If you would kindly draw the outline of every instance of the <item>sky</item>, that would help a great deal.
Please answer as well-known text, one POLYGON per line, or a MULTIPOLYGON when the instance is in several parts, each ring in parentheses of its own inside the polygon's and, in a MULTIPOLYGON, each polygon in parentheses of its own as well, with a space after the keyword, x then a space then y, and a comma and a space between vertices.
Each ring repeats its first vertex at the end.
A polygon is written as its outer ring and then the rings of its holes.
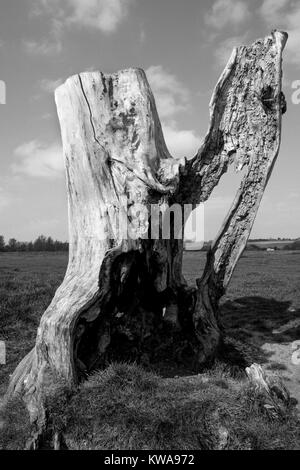
MULTIPOLYGON (((42 234, 65 241, 68 237, 67 202, 60 133, 54 100, 54 89, 74 74, 90 70, 100 70, 106 74, 130 67, 140 67, 145 70, 154 94, 168 148, 174 157, 193 156, 199 147, 208 127, 208 107, 212 91, 229 57, 233 47, 251 42, 270 33, 274 28, 287 30, 289 38, 284 56, 284 90, 289 111, 283 117, 282 143, 280 153, 251 234, 252 238, 285 237, 300 238, 300 157, 299 153, 300 133, 300 103, 292 99, 300 74, 300 2, 295 0, 218 0, 214 1, 178 0, 0 0, 0 77, 3 102, 3 83, 6 87, 6 104, 0 104, 0 130, 1 142, 0 165, 0 232, 7 240, 12 237, 26 242, 42 234)), ((229 208, 242 176, 230 171, 223 178, 205 206, 205 240, 214 238, 229 208)))

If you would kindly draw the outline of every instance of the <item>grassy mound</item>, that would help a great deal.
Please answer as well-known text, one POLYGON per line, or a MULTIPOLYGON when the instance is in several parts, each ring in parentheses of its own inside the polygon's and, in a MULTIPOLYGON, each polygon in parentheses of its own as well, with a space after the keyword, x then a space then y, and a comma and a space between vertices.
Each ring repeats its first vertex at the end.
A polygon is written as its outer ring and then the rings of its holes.
POLYGON ((0 410, 0 450, 20 450, 24 449, 28 438, 30 436, 31 428, 29 421, 29 415, 24 403, 20 397, 16 397, 7 404, 5 408, 0 410))
MULTIPOLYGON (((283 419, 271 419, 263 405, 263 400, 244 380, 231 378, 230 373, 218 366, 206 374, 180 378, 164 379, 146 371, 137 365, 113 364, 105 370, 94 373, 75 393, 61 388, 47 398, 51 426, 53 430, 62 432, 66 443, 69 449, 83 449, 128 450, 141 449, 148 450, 235 449, 300 449, 300 431, 299 422, 291 410, 283 419)), ((12 448, 13 440, 13 420, 9 415, 14 409, 13 405, 5 414, 4 425, 0 434, 0 448, 12 448), (10 427, 9 441, 4 439, 8 422, 10 427)), ((20 435, 20 415, 16 421, 16 430, 15 448, 21 448, 25 437, 20 435)), ((28 425, 24 425, 24 433, 28 431, 28 425)))

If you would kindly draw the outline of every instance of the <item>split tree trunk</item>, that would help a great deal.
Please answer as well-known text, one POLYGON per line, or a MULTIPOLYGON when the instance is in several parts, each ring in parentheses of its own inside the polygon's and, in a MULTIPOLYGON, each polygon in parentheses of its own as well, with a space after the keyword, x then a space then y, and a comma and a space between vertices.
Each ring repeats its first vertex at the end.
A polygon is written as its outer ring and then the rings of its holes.
POLYGON ((214 358, 221 343, 218 308, 219 300, 224 293, 236 264, 246 244, 265 188, 279 150, 283 104, 281 89, 281 70, 282 54, 287 34, 275 32, 254 44, 235 49, 214 91, 210 106, 210 126, 201 148, 192 160, 174 160, 167 150, 152 94, 144 72, 139 69, 129 69, 110 75, 95 72, 83 73, 70 78, 56 90, 56 101, 61 128, 68 188, 70 243, 69 262, 65 278, 41 320, 34 349, 20 363, 12 377, 7 396, 21 391, 33 419, 41 426, 46 419, 42 396, 50 381, 61 379, 70 386, 75 385, 93 371, 116 359, 156 362, 165 349, 179 361, 190 361, 200 367, 214 358), (247 170, 230 211, 209 252, 204 272, 196 287, 187 287, 182 275, 183 241, 173 234, 170 239, 151 239, 150 234, 155 222, 142 208, 160 207, 163 220, 168 217, 167 205, 197 204, 206 201, 222 175, 233 162, 238 170, 245 166, 247 170), (125 221, 129 226, 129 237, 124 232, 125 221))

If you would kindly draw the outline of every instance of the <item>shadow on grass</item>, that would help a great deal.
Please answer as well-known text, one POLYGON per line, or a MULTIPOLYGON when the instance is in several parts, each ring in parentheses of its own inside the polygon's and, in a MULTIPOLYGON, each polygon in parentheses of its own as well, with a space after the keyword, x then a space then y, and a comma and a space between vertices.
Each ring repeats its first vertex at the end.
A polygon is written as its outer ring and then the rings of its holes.
MULTIPOLYGON (((226 337, 224 347, 225 359, 229 362, 245 366, 254 362, 267 363, 272 353, 263 350, 262 347, 265 343, 288 344, 300 339, 300 310, 292 309, 290 301, 280 301, 273 299, 269 299, 256 296, 238 298, 233 301, 227 301, 221 305, 221 319, 226 337)), ((274 364, 269 366, 275 370, 285 370, 284 364, 274 364)))

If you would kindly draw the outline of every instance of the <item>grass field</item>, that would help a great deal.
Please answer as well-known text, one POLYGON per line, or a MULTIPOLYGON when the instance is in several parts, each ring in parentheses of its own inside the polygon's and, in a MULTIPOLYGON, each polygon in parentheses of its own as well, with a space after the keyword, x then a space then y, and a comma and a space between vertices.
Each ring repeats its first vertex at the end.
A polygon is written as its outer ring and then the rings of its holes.
MULTIPOLYGON (((292 364, 292 342, 300 339, 300 252, 261 252, 246 252, 240 260, 228 290, 222 301, 222 321, 227 334, 227 343, 234 348, 235 357, 238 353, 246 363, 259 362, 265 364, 267 368, 280 371, 285 378, 292 393, 300 402, 300 366, 292 364)), ((56 289, 63 279, 67 263, 67 253, 34 253, 30 254, 14 253, 1 253, 0 258, 0 339, 5 340, 7 348, 7 364, 0 366, 0 392, 4 390, 9 376, 18 362, 33 346, 40 317, 50 302, 56 289)), ((184 273, 189 283, 194 283, 196 278, 200 276, 205 262, 206 254, 201 252, 186 252, 184 256, 184 273)))
MULTIPOLYGON (((279 372, 284 377, 293 397, 300 403, 300 366, 292 363, 293 342, 300 339, 300 252, 278 251, 276 252, 246 252, 240 260, 235 271, 227 293, 223 298, 221 311, 223 324, 227 335, 227 341, 234 349, 234 354, 237 360, 240 353, 240 360, 249 363, 257 362, 265 365, 267 369, 279 372)), ((184 271, 187 279, 190 283, 204 265, 205 257, 203 253, 191 253, 185 253, 184 271)))
MULTIPOLYGON (((203 389, 198 379, 184 378, 177 382, 168 382, 167 378, 158 385, 157 378, 151 376, 135 377, 143 372, 131 368, 132 380, 127 383, 128 373, 120 368, 102 375, 67 404, 62 405, 67 411, 65 417, 70 428, 69 439, 74 448, 94 447, 105 448, 126 448, 133 434, 134 446, 145 446, 138 439, 148 439, 148 434, 143 437, 139 430, 144 428, 144 418, 154 429, 171 428, 181 423, 184 439, 180 441, 180 433, 176 434, 179 440, 176 445, 181 445, 185 448, 195 448, 195 432, 188 433, 190 419, 198 405, 201 416, 203 401, 208 400, 213 407, 223 403, 225 416, 237 413, 237 419, 229 420, 233 437, 231 448, 240 448, 240 435, 259 436, 259 441, 251 448, 279 448, 290 444, 298 447, 295 424, 287 424, 284 432, 288 437, 283 444, 278 443, 282 438, 282 430, 266 423, 265 419, 258 412, 254 413, 247 400, 243 398, 241 404, 240 383, 233 383, 214 372, 212 378, 203 389), (95 434, 89 444, 79 436, 88 432, 90 424, 85 409, 91 402, 90 396, 111 396, 111 386, 114 390, 113 403, 107 402, 103 410, 103 402, 98 400, 93 406, 98 408, 102 420, 99 424, 99 436, 107 431, 110 440, 105 443, 102 438, 95 443, 95 434), (106 414, 110 406, 115 410, 117 399, 118 411, 114 418, 113 433, 101 427, 110 425, 110 417, 106 414), (124 415, 127 406, 124 399, 140 417, 138 422, 132 421, 132 415, 124 415), (247 429, 241 429, 241 414, 250 414, 247 429), (119 420, 128 420, 127 437, 123 439, 124 426, 119 429, 119 420), (119 383, 123 379, 127 395, 118 395, 119 383), (78 398, 82 401, 83 415, 78 422, 78 398), (143 412, 148 405, 154 406, 150 417, 143 412), (186 407, 182 409, 180 404, 185 395, 186 407), (175 407, 182 410, 174 415, 175 407), (149 379, 151 392, 147 393, 149 379), (146 392, 140 387, 145 383, 146 392), (177 421, 172 422, 173 414, 177 421)), ((226 332, 226 353, 232 362, 244 366, 258 361, 268 369, 283 376, 292 396, 300 403, 300 366, 292 363, 292 343, 300 338, 300 252, 246 252, 239 262, 228 290, 222 301, 221 312, 223 325, 226 332)), ((0 258, 0 340, 5 340, 7 349, 7 365, 0 365, 0 396, 5 390, 10 374, 19 361, 34 345, 36 330, 41 316, 51 300, 56 289, 63 279, 67 263, 67 253, 1 253, 0 258)), ((184 273, 189 283, 194 283, 204 266, 206 254, 202 252, 186 252, 184 256, 184 273)), ((175 443, 173 439, 164 445, 165 431, 149 448, 171 448, 175 443)), ((17 420, 20 413, 14 408, 12 417, 17 420)))
POLYGON ((33 253, 29 254, 15 253, 0 253, 0 340, 6 341, 7 357, 7 365, 0 365, 0 394, 5 388, 10 374, 21 358, 31 349, 34 344, 36 333, 40 318, 52 299, 54 292, 63 279, 69 256, 65 253, 33 253))

